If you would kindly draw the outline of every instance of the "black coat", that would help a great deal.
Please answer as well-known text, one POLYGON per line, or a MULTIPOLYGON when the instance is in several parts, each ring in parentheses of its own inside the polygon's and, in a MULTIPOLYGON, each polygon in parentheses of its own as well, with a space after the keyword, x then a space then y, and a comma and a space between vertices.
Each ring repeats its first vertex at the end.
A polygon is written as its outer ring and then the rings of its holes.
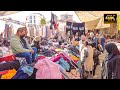
POLYGON ((108 62, 108 79, 120 79, 120 55, 117 55, 111 58, 109 55, 108 62))
POLYGON ((107 44, 105 47, 105 48, 108 53, 108 57, 107 55, 108 61, 108 65, 107 63, 108 71, 108 79, 120 79, 120 54, 117 47, 114 43, 109 43, 111 44, 107 44))
POLYGON ((99 63, 99 55, 102 53, 96 49, 95 49, 93 57, 94 63, 94 65, 98 65, 99 63))

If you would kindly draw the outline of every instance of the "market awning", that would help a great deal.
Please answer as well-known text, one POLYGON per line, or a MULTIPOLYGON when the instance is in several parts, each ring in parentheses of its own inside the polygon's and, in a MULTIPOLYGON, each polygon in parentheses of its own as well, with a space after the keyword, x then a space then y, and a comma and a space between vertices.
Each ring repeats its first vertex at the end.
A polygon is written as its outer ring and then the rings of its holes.
POLYGON ((104 17, 103 19, 105 13, 106 14, 115 14, 120 15, 120 11, 75 11, 76 15, 77 15, 81 22, 85 22, 86 24, 86 28, 87 30, 92 29, 97 29, 110 27, 110 24, 104 24, 104 17), (99 19, 100 18, 102 19, 99 19))
POLYGON ((77 15, 81 22, 87 22, 95 20, 99 18, 100 17, 97 17, 85 11, 75 11, 76 15, 77 15))
POLYGON ((86 22, 85 21, 85 26, 86 30, 92 30, 96 28, 101 18, 99 18, 97 19, 92 21, 86 22))
POLYGON ((96 27, 95 29, 106 28, 110 27, 110 24, 104 24, 104 18, 102 17, 99 21, 99 22, 96 27))
POLYGON ((120 15, 120 11, 75 11, 75 12, 79 19, 83 22, 87 22, 92 21, 96 19, 100 18, 104 16, 104 14, 115 14, 120 15))
POLYGON ((120 15, 120 11, 85 11, 88 12, 90 14, 91 14, 97 17, 103 17, 105 13, 106 14, 115 14, 120 15))

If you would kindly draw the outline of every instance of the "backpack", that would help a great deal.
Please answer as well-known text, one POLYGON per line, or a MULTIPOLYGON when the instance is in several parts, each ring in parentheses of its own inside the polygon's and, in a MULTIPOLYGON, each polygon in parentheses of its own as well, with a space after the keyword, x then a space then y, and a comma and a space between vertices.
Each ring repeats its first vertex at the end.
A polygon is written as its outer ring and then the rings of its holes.
POLYGON ((36 79, 62 79, 62 75, 60 71, 59 65, 47 59, 42 59, 44 60, 39 60, 35 65, 36 70, 37 69, 36 75, 36 79))

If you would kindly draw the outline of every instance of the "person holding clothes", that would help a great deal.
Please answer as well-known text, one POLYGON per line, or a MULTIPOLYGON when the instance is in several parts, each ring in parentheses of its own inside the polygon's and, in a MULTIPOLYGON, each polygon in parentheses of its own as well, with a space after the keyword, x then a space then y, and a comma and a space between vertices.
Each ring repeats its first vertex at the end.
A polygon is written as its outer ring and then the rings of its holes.
POLYGON ((23 28, 18 28, 16 35, 13 36, 10 41, 10 46, 12 50, 12 51, 16 57, 25 57, 26 60, 28 64, 31 64, 33 61, 34 63, 35 57, 37 50, 34 46, 33 49, 28 42, 25 37, 27 35, 27 31, 25 27, 21 27, 23 28))
POLYGON ((108 54, 105 59, 104 61, 103 59, 102 68, 102 79, 120 79, 120 54, 117 47, 114 43, 109 43, 105 45, 105 48, 108 54))

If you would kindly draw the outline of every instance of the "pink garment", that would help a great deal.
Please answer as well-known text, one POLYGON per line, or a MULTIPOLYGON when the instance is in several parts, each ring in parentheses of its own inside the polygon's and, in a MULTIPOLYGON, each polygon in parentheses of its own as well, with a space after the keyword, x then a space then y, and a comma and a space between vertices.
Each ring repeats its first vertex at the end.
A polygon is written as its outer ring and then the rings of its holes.
POLYGON ((56 55, 58 56, 54 56, 50 58, 50 61, 56 62, 59 61, 60 57, 61 59, 60 55, 56 55))
POLYGON ((39 60, 41 60, 45 58, 45 56, 38 56, 36 60, 36 64, 38 61, 39 60))
POLYGON ((62 79, 62 75, 59 68, 59 65, 47 59, 44 59, 39 61, 35 64, 35 68, 38 69, 36 73, 36 79, 62 79))
POLYGON ((59 61, 60 58, 62 58, 66 61, 68 62, 69 60, 69 56, 65 55, 62 53, 61 53, 56 56, 51 58, 50 60, 54 62, 55 62, 59 61))

